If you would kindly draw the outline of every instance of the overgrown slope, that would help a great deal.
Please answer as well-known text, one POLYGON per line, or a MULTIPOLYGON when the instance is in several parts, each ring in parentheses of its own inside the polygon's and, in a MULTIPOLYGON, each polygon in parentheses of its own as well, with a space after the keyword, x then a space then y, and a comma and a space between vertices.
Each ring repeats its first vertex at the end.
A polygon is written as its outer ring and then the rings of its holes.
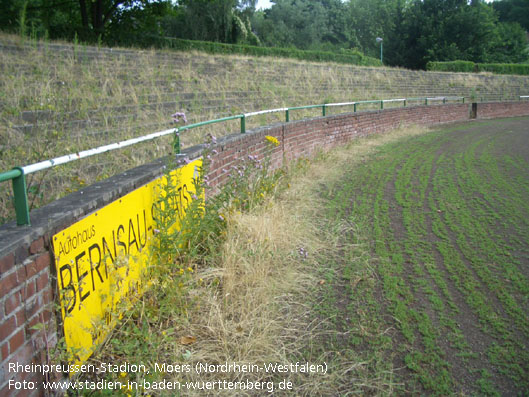
MULTIPOLYGON (((238 113, 277 107, 380 98, 449 95, 477 95, 486 99, 516 98, 529 92, 529 77, 429 73, 387 68, 356 67, 334 64, 303 62, 272 58, 258 58, 161 51, 141 51, 87 47, 73 44, 22 42, 19 37, 2 34, 0 38, 0 116, 0 171, 65 154, 172 127, 170 115, 176 111, 186 113, 189 123, 238 113)), ((102 156, 29 177, 30 199, 33 205, 39 205, 84 185, 171 152, 171 138, 102 156)), ((10 212, 10 185, 3 182, 0 186, 0 221, 5 220, 10 212)), ((186 132, 182 138, 184 145, 199 143, 208 130, 200 129, 186 132)), ((239 130, 236 122, 215 125, 210 131, 220 135, 239 130)), ((279 118, 262 117, 248 119, 247 127, 275 121, 279 118)), ((304 113, 296 112, 292 117, 302 117, 304 113)))

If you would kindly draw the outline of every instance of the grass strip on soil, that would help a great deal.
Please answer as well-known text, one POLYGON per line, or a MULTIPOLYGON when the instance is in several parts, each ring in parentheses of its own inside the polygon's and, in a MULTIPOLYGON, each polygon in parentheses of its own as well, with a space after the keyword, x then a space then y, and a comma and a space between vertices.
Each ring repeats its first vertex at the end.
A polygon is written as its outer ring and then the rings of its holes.
MULTIPOLYGON (((359 233, 369 244, 376 275, 375 290, 380 289, 378 304, 381 309, 370 314, 392 327, 391 339, 383 349, 388 360, 392 361, 395 377, 402 386, 399 390, 404 393, 452 394, 458 392, 483 395, 518 394, 529 387, 527 346, 529 339, 527 250, 529 243, 527 194, 529 162, 527 145, 517 146, 528 137, 527 119, 512 119, 454 126, 382 146, 361 166, 354 165, 345 169, 344 177, 334 184, 335 193, 329 196, 329 214, 361 226, 359 233)), ((354 301, 357 292, 353 289, 350 295, 354 301)), ((341 266, 345 274, 348 265, 341 266)))

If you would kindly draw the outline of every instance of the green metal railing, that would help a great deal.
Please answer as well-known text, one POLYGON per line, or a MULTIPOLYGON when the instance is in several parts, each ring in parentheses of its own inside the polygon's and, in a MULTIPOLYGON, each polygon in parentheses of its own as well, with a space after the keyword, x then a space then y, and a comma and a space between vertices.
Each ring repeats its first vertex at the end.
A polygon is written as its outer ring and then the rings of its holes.
POLYGON ((241 133, 246 133, 246 115, 241 113, 240 115, 230 116, 212 120, 205 121, 187 125, 177 128, 175 135, 175 142, 173 146, 175 153, 180 154, 181 148, 180 149, 179 133, 191 129, 196 128, 207 125, 228 121, 233 120, 240 119, 240 129, 241 133))
POLYGON ((384 109, 384 104, 392 102, 402 102, 404 107, 410 102, 422 102, 426 105, 434 101, 441 101, 445 103, 449 100, 461 100, 465 103, 465 97, 436 97, 434 98, 417 98, 381 100, 372 100, 338 103, 331 103, 274 109, 241 114, 195 123, 172 129, 166 130, 127 140, 72 154, 67 155, 21 167, 16 167, 9 171, 0 173, 0 183, 11 179, 14 197, 16 220, 17 226, 30 225, 29 208, 27 194, 26 175, 32 173, 80 159, 113 150, 119 149, 142 142, 173 134, 173 148, 176 154, 181 154, 180 132, 212 124, 240 119, 240 133, 246 133, 246 118, 258 115, 280 112, 284 112, 286 122, 290 122, 290 112, 296 110, 320 108, 322 116, 326 116, 329 107, 353 106, 353 111, 357 113, 359 105, 378 104, 380 109, 384 109))
POLYGON ((285 121, 288 122, 290 121, 290 111, 295 110, 308 109, 317 108, 321 108, 322 110, 322 116, 326 116, 326 104, 320 104, 318 105, 313 105, 299 106, 287 108, 285 111, 285 121))

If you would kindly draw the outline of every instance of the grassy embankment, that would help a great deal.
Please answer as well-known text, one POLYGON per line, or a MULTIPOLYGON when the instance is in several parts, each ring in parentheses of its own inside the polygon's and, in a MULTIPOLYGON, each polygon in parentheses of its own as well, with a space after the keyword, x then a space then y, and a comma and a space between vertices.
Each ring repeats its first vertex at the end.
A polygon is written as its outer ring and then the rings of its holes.
POLYGON ((283 395, 410 394, 448 395, 461 393, 483 395, 520 394, 527 390, 529 327, 527 316, 529 289, 527 266, 529 258, 528 207, 525 197, 529 191, 525 125, 527 118, 456 126, 427 132, 412 128, 357 141, 345 148, 324 154, 311 163, 302 162, 285 177, 274 197, 269 189, 261 203, 242 213, 236 210, 225 213, 227 221, 212 255, 185 278, 170 280, 165 272, 162 291, 181 291, 180 300, 168 303, 163 294, 155 299, 147 293, 139 309, 114 336, 104 358, 131 362, 224 363, 310 362, 329 366, 326 375, 297 373, 155 374, 149 380, 230 380, 291 381, 295 390, 283 395), (182 290, 173 286, 184 281, 182 290))
MULTIPOLYGON (((1 34, 0 68, 2 72, 0 83, 0 171, 8 169, 173 127, 170 115, 177 111, 186 112, 188 122, 197 122, 240 113, 278 107, 381 98, 476 94, 488 98, 513 98, 529 86, 527 79, 453 74, 435 74, 386 68, 366 68, 327 63, 300 62, 288 59, 214 55, 165 51, 100 49, 73 44, 41 43, 40 47, 28 40, 21 44, 19 37, 1 34)), ((31 207, 37 207, 89 184, 171 152, 171 137, 155 141, 28 176, 31 207)), ((234 121, 184 132, 181 140, 185 146, 203 142, 209 131, 218 136, 239 131, 238 121, 234 121)), ((12 218, 11 188, 7 182, 0 185, 0 222, 12 218)), ((283 120, 284 114, 248 118, 247 128, 283 120)), ((308 111, 291 112, 291 119, 319 115, 319 109, 308 111)), ((348 111, 352 109, 332 108, 328 112, 348 111)))

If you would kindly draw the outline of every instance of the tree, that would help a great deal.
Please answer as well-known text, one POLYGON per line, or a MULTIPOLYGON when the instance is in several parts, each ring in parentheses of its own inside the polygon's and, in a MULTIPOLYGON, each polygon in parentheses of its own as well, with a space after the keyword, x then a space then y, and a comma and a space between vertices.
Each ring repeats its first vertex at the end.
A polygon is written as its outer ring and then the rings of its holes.
POLYGON ((380 53, 380 45, 376 43, 376 38, 379 37, 386 39, 384 43, 394 40, 393 34, 394 34, 398 11, 400 4, 397 0, 351 0, 348 5, 348 19, 353 30, 353 35, 357 37, 360 49, 363 52, 367 55, 378 58, 380 53))
POLYGON ((405 54, 406 50, 406 41, 404 33, 405 19, 405 15, 404 0, 397 0, 395 6, 395 12, 393 18, 393 26, 386 34, 385 32, 383 38, 386 38, 384 45, 386 50, 384 60, 385 64, 400 66, 406 64, 405 54))
POLYGON ((528 59, 528 54, 526 42, 526 33, 522 27, 517 23, 510 23, 506 22, 497 24, 496 30, 497 30, 496 40, 492 44, 492 50, 489 61, 491 62, 506 63, 514 63, 523 62, 528 59))
POLYGON ((151 16, 153 7, 160 3, 171 4, 166 0, 0 0, 0 5, 3 11, 0 15, 0 22, 3 29, 10 31, 20 31, 22 24, 38 36, 44 36, 46 31, 50 38, 60 38, 73 39, 76 34, 83 41, 95 41, 107 38, 107 29, 111 24, 115 26, 130 11, 136 14, 137 19, 151 16))
POLYGON ((151 36, 158 37, 165 35, 163 21, 168 18, 177 14, 176 9, 170 0, 164 0, 156 2, 150 2, 143 5, 137 5, 127 8, 119 8, 105 29, 104 41, 108 44, 130 45, 141 44, 145 39, 145 43, 150 43, 151 36))
POLYGON ((500 22, 515 22, 519 23, 521 27, 528 31, 529 31, 529 0, 503 0, 501 1, 496 1, 492 3, 493 8, 498 12, 500 22))
POLYGON ((259 37, 267 46, 293 47, 304 49, 337 48, 346 47, 349 39, 344 4, 339 0, 276 0, 271 8, 264 11, 256 13, 253 22, 259 37))
POLYGON ((404 44, 401 49, 403 53, 402 57, 403 65, 414 69, 423 69, 428 61, 440 61, 463 60, 478 62, 488 62, 493 61, 510 62, 518 58, 513 55, 513 51, 519 51, 521 46, 521 36, 505 26, 499 27, 496 14, 490 6, 479 0, 475 0, 469 4, 464 0, 414 0, 405 11, 402 32, 399 38, 404 44), (510 50, 502 52, 502 37, 511 41, 510 50))
POLYGON ((81 35, 83 39, 91 40, 104 37, 106 27, 111 21, 112 17, 114 17, 120 8, 129 8, 138 5, 144 5, 148 4, 149 0, 87 0, 78 0, 82 26, 81 35))
POLYGON ((11 32, 18 32, 24 34, 31 34, 37 37, 41 37, 47 34, 52 38, 73 38, 75 33, 75 29, 79 24, 78 11, 75 5, 77 0, 0 0, 0 25, 3 30, 11 32))

